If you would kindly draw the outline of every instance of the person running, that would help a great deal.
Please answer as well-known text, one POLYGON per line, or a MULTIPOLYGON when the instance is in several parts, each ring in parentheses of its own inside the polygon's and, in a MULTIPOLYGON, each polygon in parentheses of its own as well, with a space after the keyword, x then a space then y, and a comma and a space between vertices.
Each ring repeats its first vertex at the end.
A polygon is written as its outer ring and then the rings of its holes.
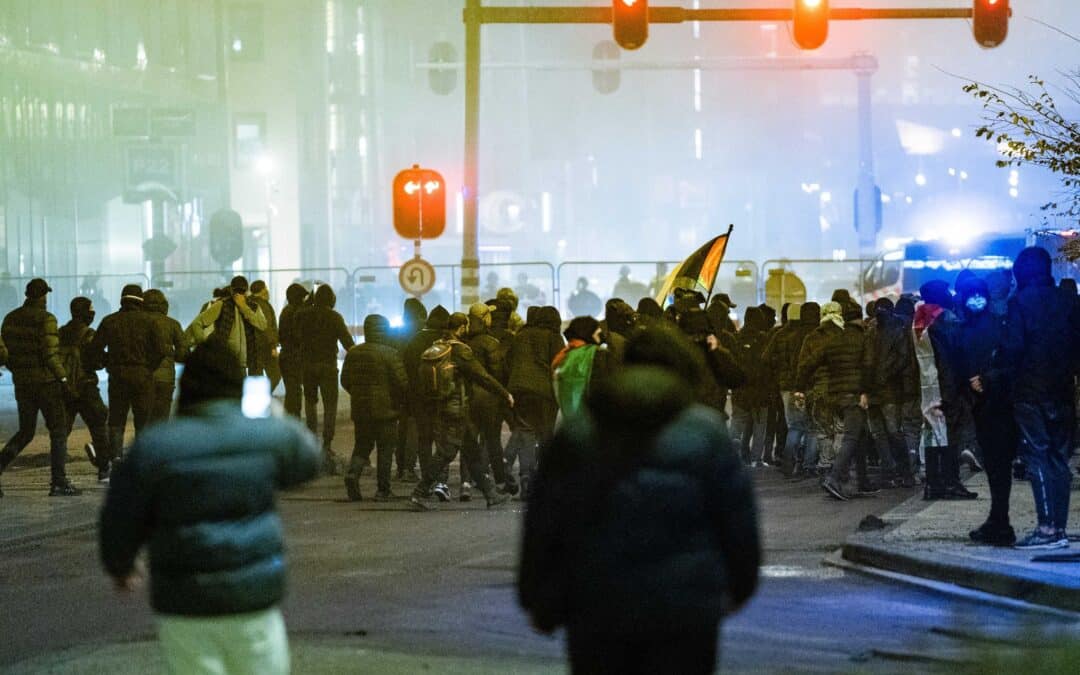
POLYGON ((61 360, 71 366, 65 367, 69 380, 69 394, 65 400, 69 438, 76 415, 81 417, 91 436, 91 443, 85 446, 86 453, 97 470, 99 482, 108 482, 110 472, 110 461, 112 456, 108 423, 108 409, 101 396, 97 371, 100 367, 92 361, 90 348, 95 332, 92 326, 96 315, 92 299, 79 296, 70 302, 71 320, 58 330, 61 360))
POLYGON ((319 402, 321 397, 323 408, 322 438, 324 457, 324 470, 332 476, 340 473, 337 458, 332 447, 336 431, 337 409, 339 394, 338 345, 347 353, 355 343, 341 313, 335 312, 336 296, 330 285, 322 285, 316 289, 311 307, 304 312, 299 332, 303 370, 303 382, 306 424, 312 433, 319 435, 319 402))

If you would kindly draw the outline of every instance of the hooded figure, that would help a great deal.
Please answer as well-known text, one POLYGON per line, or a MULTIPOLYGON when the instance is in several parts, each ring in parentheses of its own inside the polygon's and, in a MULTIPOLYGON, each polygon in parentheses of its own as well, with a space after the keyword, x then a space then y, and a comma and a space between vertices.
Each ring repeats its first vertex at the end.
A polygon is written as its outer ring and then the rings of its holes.
POLYGON ((679 327, 701 354, 706 367, 699 377, 698 401, 717 410, 726 421, 726 407, 729 390, 746 384, 746 376, 732 354, 719 340, 713 332, 710 319, 704 309, 691 309, 680 316, 679 327))
POLYGON ((278 322, 278 327, 280 346, 279 365, 285 389, 284 410, 289 414, 300 419, 303 401, 303 369, 300 331, 303 323, 302 314, 308 306, 309 293, 305 287, 297 283, 293 283, 286 290, 287 305, 281 311, 278 322))
POLYGON ((586 404, 590 414, 577 416, 560 428, 540 468, 526 513, 518 586, 520 602, 534 624, 546 632, 565 625, 571 645, 571 668, 576 672, 713 672, 716 656, 716 638, 722 614, 743 605, 755 590, 760 554, 751 481, 734 453, 717 412, 694 402, 697 379, 704 368, 699 355, 674 326, 660 325, 633 336, 628 347, 627 368, 590 395, 586 404))
POLYGON ((212 338, 224 342, 235 354, 244 368, 248 370, 257 370, 259 366, 258 360, 259 352, 255 332, 267 330, 267 320, 260 308, 248 299, 248 282, 243 276, 237 276, 231 281, 230 288, 231 295, 218 302, 213 302, 187 327, 187 339, 191 345, 196 346, 212 338))
POLYGON ((402 317, 402 324, 395 336, 400 350, 404 350, 409 342, 425 325, 428 314, 427 310, 420 299, 411 296, 404 301, 402 317))
POLYGON ((154 399, 151 415, 151 421, 159 421, 169 418, 176 382, 176 364, 185 362, 189 347, 185 333, 179 322, 168 315, 169 304, 164 293, 157 289, 149 289, 143 295, 144 300, 143 309, 152 317, 161 336, 168 348, 158 367, 153 373, 154 385, 154 399))
POLYGON ((510 319, 508 324, 508 328, 511 333, 515 334, 524 326, 525 322, 518 313, 519 301, 515 292, 509 287, 499 288, 495 299, 504 301, 508 303, 510 307, 510 319))
POLYGON ((357 502, 361 497, 358 480, 363 467, 368 464, 372 449, 377 451, 376 478, 377 486, 376 501, 387 501, 393 498, 390 485, 392 463, 398 442, 397 424, 406 407, 408 384, 403 363, 396 347, 389 322, 384 316, 373 314, 364 319, 364 342, 350 348, 345 358, 341 374, 341 386, 350 394, 350 410, 355 430, 354 446, 348 470, 344 481, 348 498, 357 502))
POLYGON ((304 311, 299 333, 302 361, 304 402, 306 423, 312 433, 318 435, 318 406, 321 395, 324 417, 322 435, 324 455, 324 468, 331 476, 339 473, 337 458, 332 449, 332 442, 335 436, 339 388, 338 367, 338 345, 347 353, 354 344, 353 337, 340 313, 334 310, 336 296, 331 286, 323 284, 316 289, 311 307, 304 311))
POLYGON ((747 307, 744 316, 744 326, 735 339, 734 361, 746 376, 746 384, 733 390, 733 409, 732 432, 734 443, 746 463, 756 466, 763 461, 766 448, 766 432, 771 376, 764 361, 764 353, 768 338, 768 321, 760 306, 747 307))
POLYGON ((552 364, 554 375, 553 384, 561 416, 564 421, 580 413, 586 396, 592 385, 596 359, 600 349, 601 324, 591 316, 575 317, 564 332, 567 344, 555 357, 552 364))
POLYGON ((1074 383, 1080 352, 1080 315, 1075 298, 1054 284, 1050 254, 1042 248, 1028 247, 1017 256, 1013 269, 1018 291, 1009 302, 1003 353, 1005 365, 1012 374, 1012 387, 1016 418, 1023 440, 1023 456, 1034 495, 1038 525, 1035 531, 1017 543, 1018 548, 1057 548, 1069 545, 1066 533, 1069 506, 1071 478, 1068 461, 1073 445, 1074 383))

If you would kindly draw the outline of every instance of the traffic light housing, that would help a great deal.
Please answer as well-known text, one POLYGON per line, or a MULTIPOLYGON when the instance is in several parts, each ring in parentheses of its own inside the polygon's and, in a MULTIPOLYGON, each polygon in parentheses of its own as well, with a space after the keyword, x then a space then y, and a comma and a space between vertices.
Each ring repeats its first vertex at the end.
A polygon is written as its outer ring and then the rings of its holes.
POLYGON ((793 18, 793 38, 797 45, 803 50, 813 50, 819 48, 825 43, 828 36, 828 29, 829 11, 828 0, 795 0, 793 18))
POLYGON ((973 31, 975 39, 980 46, 988 49, 996 47, 1005 41, 1008 31, 1008 23, 1011 12, 1009 0, 975 0, 973 14, 973 31))
POLYGON ((649 31, 649 13, 647 0, 613 0, 613 14, 612 19, 614 38, 615 42, 624 49, 631 50, 637 49, 644 45, 647 40, 649 31))
POLYGON ((212 216, 209 224, 210 250, 211 257, 222 266, 228 266, 243 255, 243 225, 241 217, 236 211, 229 209, 222 209, 215 212, 212 216))
POLYGON ((446 184, 442 176, 437 172, 414 165, 412 168, 399 172, 393 181, 393 215, 395 232, 407 239, 433 239, 439 237, 445 229, 446 209, 446 184))

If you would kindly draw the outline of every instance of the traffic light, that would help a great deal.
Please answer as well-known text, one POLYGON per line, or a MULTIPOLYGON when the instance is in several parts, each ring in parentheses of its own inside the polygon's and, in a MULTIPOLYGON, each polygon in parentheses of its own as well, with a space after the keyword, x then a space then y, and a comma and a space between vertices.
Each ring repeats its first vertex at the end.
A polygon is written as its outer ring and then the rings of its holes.
POLYGON ((433 239, 439 237, 445 229, 446 207, 446 187, 444 179, 438 172, 413 165, 412 169, 407 169, 398 173, 393 182, 393 205, 394 227, 398 234, 407 239, 433 239))
POLYGON ((973 30, 976 41, 983 48, 994 48, 1004 42, 1007 36, 1010 13, 1009 0, 975 0, 973 14, 973 30))
POLYGON ((229 209, 222 209, 217 211, 212 215, 209 225, 210 249, 211 257, 222 266, 228 266, 243 255, 243 226, 241 217, 236 211, 229 209))
MULTIPOLYGON (((448 95, 454 91, 457 81, 457 71, 452 69, 433 69, 428 72, 429 85, 433 92, 443 96, 448 95)), ((445 41, 435 42, 429 51, 429 61, 434 64, 452 64, 457 61, 457 52, 451 43, 445 41)))
POLYGON ((613 0, 613 14, 612 21, 615 42, 625 49, 632 50, 637 49, 644 45, 648 37, 649 25, 647 0, 613 0))
POLYGON ((795 0, 793 19, 793 36, 796 43, 801 49, 812 50, 821 47, 827 40, 829 12, 828 0, 795 0))

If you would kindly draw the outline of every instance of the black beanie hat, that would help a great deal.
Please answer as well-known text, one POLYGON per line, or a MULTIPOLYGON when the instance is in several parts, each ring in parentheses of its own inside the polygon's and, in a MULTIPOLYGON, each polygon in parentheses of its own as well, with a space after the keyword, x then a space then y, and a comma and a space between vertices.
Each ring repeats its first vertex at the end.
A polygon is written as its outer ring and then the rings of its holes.
POLYGON ((185 362, 179 385, 179 410, 188 412, 195 406, 214 400, 231 399, 239 401, 243 393, 244 371, 237 357, 223 341, 211 340, 200 345, 190 354, 185 362))
POLYGON ((920 288, 920 295, 923 301, 929 304, 941 306, 946 309, 950 309, 953 304, 952 296, 949 290, 949 284, 942 280, 933 280, 923 284, 920 288))

